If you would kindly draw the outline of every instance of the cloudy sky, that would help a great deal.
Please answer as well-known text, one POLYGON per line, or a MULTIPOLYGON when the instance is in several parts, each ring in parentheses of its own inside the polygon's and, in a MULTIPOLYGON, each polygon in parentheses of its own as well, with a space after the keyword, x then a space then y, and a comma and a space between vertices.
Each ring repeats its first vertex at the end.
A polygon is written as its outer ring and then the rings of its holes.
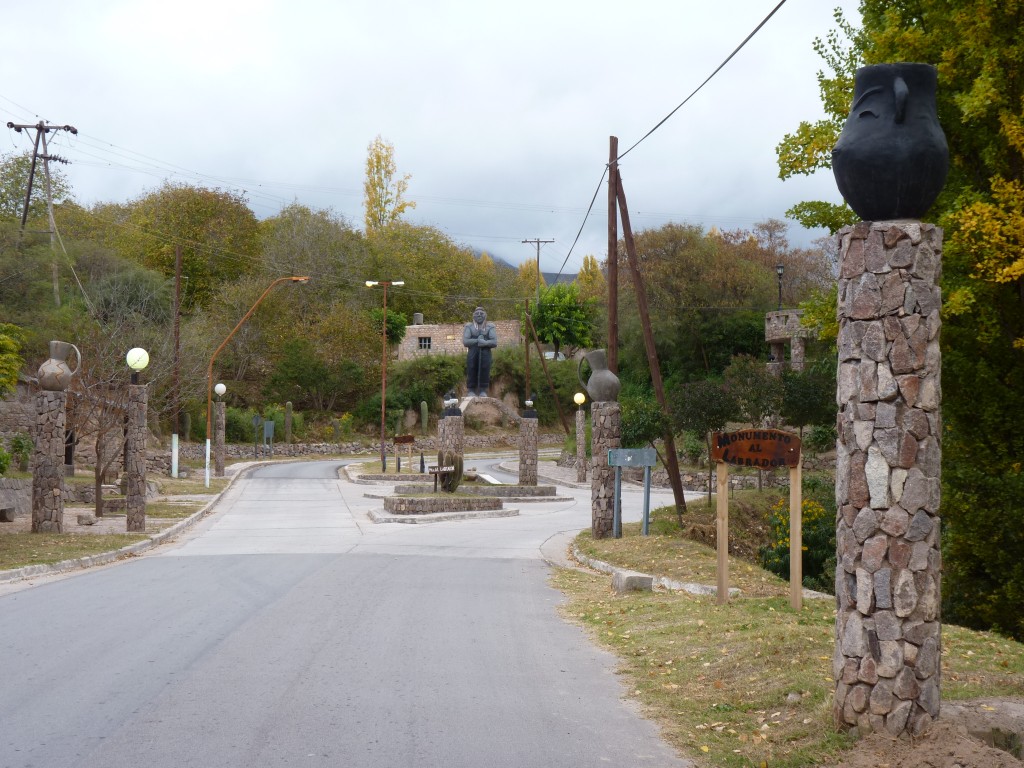
MULTIPOLYGON (((51 133, 51 152, 74 161, 64 169, 80 202, 126 201, 169 180, 244 191, 258 217, 270 216, 292 201, 336 211, 360 227, 366 146, 379 134, 394 145, 399 172, 411 174, 408 197, 418 203, 409 220, 439 227, 456 240, 517 263, 536 256, 527 239, 555 240, 541 250, 541 270, 576 272, 586 253, 605 258, 607 190, 601 182, 611 135, 619 137, 620 153, 631 147, 697 88, 778 4, 778 0, 630 0, 520 0, 514 4, 464 0, 90 0, 56 0, 45 3, 8 3, 0 16, 0 124, 43 121, 77 126, 78 137, 51 133), (584 219, 596 191, 594 211, 584 219)), ((815 74, 822 65, 811 44, 834 27, 832 9, 839 6, 856 22, 856 0, 788 0, 745 48, 686 105, 620 161, 634 229, 675 221, 729 229, 748 228, 804 199, 840 200, 830 173, 781 182, 773 147, 802 120, 821 117, 815 74)), ((29 136, 0 128, 0 154, 29 148, 29 136)), ((804 246, 816 236, 791 223, 790 241, 804 246)))

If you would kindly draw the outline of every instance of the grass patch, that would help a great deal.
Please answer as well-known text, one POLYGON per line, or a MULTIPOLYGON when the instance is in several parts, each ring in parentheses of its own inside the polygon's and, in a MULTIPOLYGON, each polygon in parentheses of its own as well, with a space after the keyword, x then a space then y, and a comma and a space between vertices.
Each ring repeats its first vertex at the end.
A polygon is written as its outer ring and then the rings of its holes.
POLYGON ((160 477, 156 482, 161 494, 168 495, 183 495, 216 494, 222 492, 230 482, 229 478, 210 477, 210 488, 205 487, 205 477, 193 478, 182 478, 160 477))
POLYGON ((141 534, 106 534, 102 535, 86 533, 43 534, 37 533, 0 533, 0 570, 13 569, 31 565, 52 564, 66 560, 70 560, 116 550, 147 538, 141 534))
MULTIPOLYGON (((831 713, 835 610, 832 600, 806 600, 800 613, 789 608, 787 582, 735 556, 730 556, 730 585, 740 587, 743 596, 718 607, 714 598, 663 592, 616 595, 610 591, 608 577, 570 570, 558 571, 552 581, 570 599, 563 609, 566 617, 586 627, 598 642, 617 654, 631 694, 662 727, 667 740, 702 766, 797 768, 827 764, 852 743, 834 730, 831 713)), ((1024 689, 1024 644, 986 633, 945 625, 943 629, 942 694, 944 700, 1021 694, 1024 689)), ((587 532, 577 537, 577 546, 587 554, 613 564, 683 581, 715 584, 715 549, 682 537, 669 509, 672 526, 660 525, 657 534, 642 538, 636 525, 624 527, 624 538, 593 541, 587 532)))

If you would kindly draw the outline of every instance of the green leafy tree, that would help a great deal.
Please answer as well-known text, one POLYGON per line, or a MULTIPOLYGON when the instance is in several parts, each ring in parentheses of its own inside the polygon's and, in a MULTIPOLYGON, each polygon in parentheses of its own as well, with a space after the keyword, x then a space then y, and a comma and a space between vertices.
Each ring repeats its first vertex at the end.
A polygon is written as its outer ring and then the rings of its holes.
POLYGON ((182 253, 183 305, 187 314, 195 307, 207 307, 224 283, 234 281, 253 270, 259 251, 259 224, 243 196, 234 192, 166 182, 163 187, 132 202, 127 216, 116 240, 117 249, 123 254, 137 259, 145 266, 171 279, 175 275, 176 249, 180 248, 182 253))
MULTIPOLYGON (((674 430, 692 432, 702 436, 708 457, 712 454, 712 432, 724 430, 728 422, 737 418, 739 407, 733 394, 721 381, 710 379, 691 382, 680 387, 670 387, 672 422, 674 430)), ((712 465, 709 460, 708 469, 708 503, 710 506, 713 483, 711 477, 712 465)))
POLYGON ((591 344, 593 324, 593 317, 590 303, 581 298, 578 286, 574 283, 558 283, 542 290, 540 299, 531 316, 534 327, 541 343, 554 345, 555 359, 559 359, 559 351, 563 346, 571 348, 586 347, 591 344))
POLYGON ((21 352, 24 339, 24 333, 18 326, 7 323, 0 323, 0 397, 6 396, 15 389, 19 374, 24 364, 21 352))
MULTIPOLYGON (((818 49, 834 74, 819 75, 824 107, 833 125, 801 142, 782 142, 779 153, 780 174, 807 173, 828 166, 829 152, 851 102, 853 69, 860 63, 912 61, 934 64, 938 70, 937 110, 950 149, 950 170, 944 190, 926 217, 944 229, 942 350, 943 358, 943 619, 1024 636, 1019 607, 1024 589, 1024 512, 1014 500, 1020 492, 1024 445, 1019 426, 1024 416, 1024 340, 1021 255, 1024 209, 1020 204, 1024 181, 1024 79, 1018 76, 1024 51, 1019 2, 994 3, 983 0, 920 0, 894 3, 887 0, 861 0, 861 29, 856 29, 837 12, 837 28, 818 49)), ((835 228, 849 219, 818 217, 807 221, 835 228)))
POLYGON ((723 373, 725 389, 737 404, 737 414, 741 420, 755 427, 765 426, 777 418, 783 403, 783 386, 780 378, 769 371, 765 362, 748 355, 741 355, 735 357, 723 373))
MULTIPOLYGON (((16 154, 0 154, 0 220, 20 221, 23 214, 32 160, 32 152, 23 152, 16 154)), ((42 163, 38 160, 29 207, 29 220, 45 220, 48 216, 46 207, 47 199, 42 163)), ((55 205, 69 199, 71 194, 71 186, 61 169, 51 165, 49 170, 51 195, 55 205)))
POLYGON ((576 283, 579 287, 579 293, 582 300, 598 302, 605 300, 607 295, 607 282, 596 258, 591 255, 585 255, 583 260, 581 269, 576 279, 576 283))
POLYGON ((397 170, 394 158, 394 145, 378 136, 370 144, 367 149, 366 172, 364 183, 364 199, 365 223, 367 233, 382 229, 397 221, 406 210, 415 208, 415 202, 405 200, 404 196, 408 188, 409 173, 398 179, 394 178, 397 170))
POLYGON ((807 366, 801 370, 784 369, 782 376, 782 384, 783 394, 781 408, 781 415, 787 424, 798 428, 802 438, 804 427, 810 425, 827 425, 835 422, 836 412, 835 396, 836 392, 835 360, 823 360, 818 364, 807 366))
POLYGON ((313 343, 308 338, 294 337, 285 342, 282 355, 266 382, 263 391, 266 396, 279 403, 292 402, 297 408, 321 412, 332 411, 339 402, 350 403, 354 395, 362 390, 366 376, 364 368, 349 360, 341 360, 332 363, 324 360, 313 343))

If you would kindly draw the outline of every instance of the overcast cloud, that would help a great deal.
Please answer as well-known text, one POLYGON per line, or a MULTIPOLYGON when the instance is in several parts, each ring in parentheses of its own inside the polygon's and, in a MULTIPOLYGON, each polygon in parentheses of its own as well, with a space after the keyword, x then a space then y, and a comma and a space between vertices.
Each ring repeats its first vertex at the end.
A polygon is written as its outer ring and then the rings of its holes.
MULTIPOLYGON (((7 4, 0 18, 0 123, 48 121, 77 126, 78 137, 55 134, 51 151, 74 161, 64 169, 80 202, 126 201, 168 179, 244 191, 258 217, 271 216, 291 201, 335 210, 359 227, 366 146, 379 134, 394 144, 399 172, 411 174, 408 197, 418 203, 409 220, 438 227, 458 241, 517 263, 536 255, 522 239, 555 239, 541 251, 542 270, 575 272, 588 252, 603 259, 606 251, 606 193, 603 185, 577 248, 566 258, 605 168, 609 135, 619 136, 620 153, 636 142, 698 86, 776 5, 778 0, 636 0, 614 3, 597 0, 522 0, 516 3, 423 0, 178 0, 174 3, 133 0, 7 4)), ((830 172, 783 182, 777 176, 774 146, 801 121, 822 116, 814 73, 823 66, 811 43, 833 28, 832 9, 838 5, 856 22, 855 0, 788 0, 752 41, 693 99, 622 161, 621 169, 635 229, 656 227, 670 220, 728 229, 748 228, 806 198, 841 201, 830 172)), ((29 148, 28 136, 3 130, 0 153, 29 148)), ((801 246, 817 236, 792 223, 789 238, 801 246)))

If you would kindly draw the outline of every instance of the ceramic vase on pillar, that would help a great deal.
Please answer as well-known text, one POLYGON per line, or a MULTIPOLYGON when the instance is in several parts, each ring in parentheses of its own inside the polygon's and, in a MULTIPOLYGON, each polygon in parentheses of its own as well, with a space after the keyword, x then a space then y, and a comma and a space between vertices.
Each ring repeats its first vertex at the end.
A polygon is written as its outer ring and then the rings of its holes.
POLYGON ((948 168, 948 148, 936 111, 936 68, 930 65, 917 63, 895 63, 868 66, 857 69, 852 109, 832 153, 832 168, 839 190, 850 207, 865 221, 881 221, 923 218, 943 188, 948 168))
POLYGON ((40 388, 46 391, 66 391, 72 377, 78 370, 81 362, 81 356, 77 347, 73 344, 57 340, 49 341, 49 351, 50 357, 39 367, 37 376, 40 388), (77 359, 73 370, 66 361, 73 350, 77 359))

